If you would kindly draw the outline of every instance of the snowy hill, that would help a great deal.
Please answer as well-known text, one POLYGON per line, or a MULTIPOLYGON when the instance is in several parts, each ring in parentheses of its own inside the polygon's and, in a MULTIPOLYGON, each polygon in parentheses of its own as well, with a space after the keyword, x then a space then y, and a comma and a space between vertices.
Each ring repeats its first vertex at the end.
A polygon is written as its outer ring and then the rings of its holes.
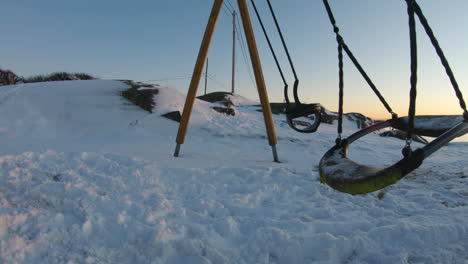
POLYGON ((0 126, 7 137, 32 137, 40 139, 62 137, 72 138, 86 136, 90 134, 105 134, 120 131, 128 125, 128 123, 142 116, 136 107, 127 103, 120 96, 119 92, 126 88, 126 84, 109 81, 62 81, 33 84, 23 84, 11 86, 0 87, 0 97, 2 113, 0 117, 0 126))
MULTIPOLYGON (((267 143, 262 115, 255 103, 237 96, 233 99, 236 116, 227 116, 212 110, 212 103, 196 100, 186 142, 182 147, 180 159, 172 157, 178 123, 159 116, 170 111, 182 111, 185 95, 172 88, 159 87, 152 114, 126 101, 119 93, 129 87, 121 82, 100 80, 26 84, 0 87, 0 263, 333 263, 465 263, 468 258, 468 194, 467 143, 451 143, 432 156, 417 170, 397 183, 380 192, 357 196, 341 193, 319 183, 317 164, 336 138, 336 124, 322 124, 318 132, 310 135, 299 134, 289 129, 282 115, 273 115, 279 140, 278 150, 281 163, 272 162, 271 150, 267 143)), ((400 159, 404 141, 370 135, 352 145, 351 159, 372 166, 386 166, 400 159)), ((345 135, 357 130, 353 121, 345 120, 345 135)))

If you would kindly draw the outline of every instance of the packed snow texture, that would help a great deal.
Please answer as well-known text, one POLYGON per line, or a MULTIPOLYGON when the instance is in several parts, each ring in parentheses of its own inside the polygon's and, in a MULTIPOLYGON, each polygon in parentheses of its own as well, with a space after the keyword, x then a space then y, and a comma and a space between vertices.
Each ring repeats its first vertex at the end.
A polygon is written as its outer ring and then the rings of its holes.
MULTIPOLYGON (((279 140, 278 149, 281 163, 274 163, 265 133, 264 122, 255 102, 236 96, 234 101, 236 116, 227 116, 212 110, 209 103, 196 100, 186 141, 182 146, 180 159, 172 157, 178 123, 162 118, 159 114, 182 109, 186 97, 175 89, 159 87, 154 113, 150 114, 129 103, 118 94, 127 86, 117 81, 70 81, 0 87, 0 244, 0 263, 298 263, 468 263, 468 194, 467 143, 459 142, 449 144, 433 155, 417 170, 397 183, 380 192, 354 196, 338 192, 319 182, 317 165, 321 157, 333 144, 336 134, 336 125, 322 124, 318 132, 311 135, 299 134, 288 128, 283 115, 273 116, 279 140)), ((401 140, 370 135, 351 146, 350 158, 360 163, 377 167, 390 165, 401 157, 400 151, 404 144, 401 140)), ((357 130, 355 124, 345 119, 345 130, 347 135, 357 130)))

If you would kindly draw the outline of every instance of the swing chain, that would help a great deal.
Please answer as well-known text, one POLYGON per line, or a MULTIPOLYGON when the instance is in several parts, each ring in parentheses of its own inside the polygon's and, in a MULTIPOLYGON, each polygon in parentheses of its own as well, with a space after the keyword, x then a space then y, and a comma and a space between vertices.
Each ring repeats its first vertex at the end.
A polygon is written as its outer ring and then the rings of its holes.
MULTIPOLYGON (((343 46, 342 42, 343 40, 339 34, 337 33, 338 48, 338 52, 339 80, 339 112, 337 132, 338 132, 338 137, 336 141, 336 144, 341 146, 341 137, 343 129, 343 116, 344 94, 344 72, 343 67, 344 69, 343 58, 343 46)), ((336 30, 338 31, 339 30, 336 26, 336 30)))
POLYGON ((339 71, 339 109, 338 128, 338 132, 339 136, 336 140, 337 145, 341 144, 341 139, 343 116, 343 92, 344 88, 343 65, 343 50, 347 54, 350 59, 359 72, 377 96, 387 110, 391 115, 393 120, 398 119, 398 116, 392 109, 381 94, 377 88, 346 44, 343 37, 341 36, 339 27, 336 25, 336 21, 330 6, 327 0, 323 0, 323 3, 327 12, 328 17, 332 25, 336 38, 338 45, 339 71))
POLYGON ((417 65, 418 61, 417 52, 417 40, 415 19, 414 0, 406 0, 407 4, 407 8, 409 23, 410 50, 410 66, 411 70, 410 79, 410 100, 408 116, 408 128, 406 138, 406 145, 402 152, 404 156, 410 155, 411 150, 410 146, 414 131, 415 116, 416 110, 417 84, 417 65))
POLYGON ((335 142, 337 146, 341 146, 342 142, 342 129, 343 118, 344 84, 343 61, 343 48, 345 45, 343 37, 339 34, 340 28, 336 25, 336 21, 327 0, 323 0, 324 4, 327 11, 328 16, 332 25, 334 33, 335 33, 338 46, 338 55, 339 77, 339 108, 338 125, 337 130, 338 134, 337 138, 335 142))

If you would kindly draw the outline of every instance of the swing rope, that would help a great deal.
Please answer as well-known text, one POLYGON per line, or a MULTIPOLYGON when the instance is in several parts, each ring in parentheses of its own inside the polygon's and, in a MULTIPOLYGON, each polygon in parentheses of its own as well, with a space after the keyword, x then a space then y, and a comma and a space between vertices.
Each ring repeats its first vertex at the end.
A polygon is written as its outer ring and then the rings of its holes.
POLYGON ((342 125, 343 127, 343 115, 344 95, 344 72, 343 67, 344 69, 343 60, 343 46, 340 41, 339 43, 338 41, 338 50, 339 70, 339 108, 338 129, 338 137, 336 141, 336 145, 341 145, 341 135, 343 130, 342 125))
POLYGON ((286 102, 287 106, 289 106, 290 102, 287 94, 288 88, 288 84, 284 76, 283 70, 282 69, 277 58, 277 56, 274 50, 269 37, 267 33, 262 20, 255 4, 254 0, 251 0, 252 5, 254 9, 256 16, 261 26, 264 35, 267 41, 268 45, 273 57, 279 72, 282 80, 284 84, 284 95, 286 102))
POLYGON ((284 49, 287 56, 288 60, 289 63, 294 76, 295 80, 293 87, 293 93, 294 99, 296 104, 301 104, 297 93, 299 82, 299 80, 297 76, 295 68, 290 55, 289 50, 286 44, 275 13, 271 4, 270 0, 267 0, 267 2, 270 12, 272 16, 277 30, 281 40, 284 49))
POLYGON ((342 128, 343 110, 343 97, 344 93, 343 91, 344 87, 343 72, 343 59, 342 50, 344 50, 359 72, 379 99, 386 109, 392 116, 393 120, 397 118, 397 116, 392 109, 375 85, 349 48, 346 44, 343 38, 339 32, 339 27, 338 27, 334 16, 329 4, 328 0, 323 0, 323 2, 334 31, 338 45, 339 71, 339 108, 338 131, 338 136, 337 143, 340 143, 341 139, 342 128))
POLYGON ((410 101, 408 113, 409 122, 408 123, 408 130, 406 136, 406 145, 403 151, 403 156, 408 157, 411 153, 411 140, 413 136, 414 130, 414 121, 416 109, 417 85, 417 40, 415 18, 415 14, 413 6, 414 0, 406 0, 407 4, 407 9, 409 20, 409 26, 410 48, 410 67, 411 71, 410 78, 410 86, 411 84, 410 93, 410 101))
POLYGON ((421 24, 425 30, 432 44, 435 49, 446 72, 455 91, 457 97, 459 101, 460 106, 464 111, 463 115, 465 120, 468 120, 468 113, 465 101, 464 101, 462 93, 456 80, 452 70, 445 56, 443 51, 440 46, 438 41, 420 7, 416 1, 412 1, 412 7, 414 11, 418 17, 421 24))
POLYGON ((251 0, 251 2, 260 25, 274 59, 284 85, 284 96, 286 104, 285 110, 288 125, 295 130, 302 133, 312 133, 316 131, 320 125, 322 108, 319 103, 311 104, 302 104, 297 94, 298 90, 299 80, 291 57, 283 35, 279 25, 277 17, 271 4, 270 0, 267 0, 268 6, 276 27, 278 33, 282 43, 283 48, 287 56, 289 64, 295 79, 293 89, 294 101, 294 105, 292 105, 289 99, 288 90, 289 86, 286 80, 282 69, 265 27, 254 0, 251 0), (300 122, 296 122, 295 119, 302 117, 308 118, 314 122, 308 125, 304 128, 299 126, 304 126, 300 122))

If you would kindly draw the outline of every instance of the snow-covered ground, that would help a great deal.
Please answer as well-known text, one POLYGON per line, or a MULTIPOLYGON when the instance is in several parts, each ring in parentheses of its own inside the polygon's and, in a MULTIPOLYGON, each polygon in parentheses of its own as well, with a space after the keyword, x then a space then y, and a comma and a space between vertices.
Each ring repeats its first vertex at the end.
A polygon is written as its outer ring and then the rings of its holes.
MULTIPOLYGON (((238 96, 234 98, 236 117, 228 117, 210 109, 211 104, 197 101, 180 158, 173 158, 178 123, 159 117, 163 113, 182 109, 185 97, 174 89, 160 87, 154 113, 150 114, 129 103, 118 95, 127 85, 114 81, 72 81, 0 87, 0 263, 293 263, 468 263, 468 151, 466 142, 450 143, 432 156, 417 170, 381 192, 354 196, 338 192, 319 182, 317 163, 336 138, 336 125, 322 124, 317 133, 307 135, 299 134, 288 128, 282 116, 274 116, 279 141, 278 150, 281 163, 273 163, 271 150, 267 143, 262 115, 250 101, 238 96)), ((365 164, 377 166, 389 165, 399 159, 404 141, 370 135, 352 145, 350 158, 365 164)), ((347 121, 344 126, 347 135, 356 130, 355 124, 347 121)))

